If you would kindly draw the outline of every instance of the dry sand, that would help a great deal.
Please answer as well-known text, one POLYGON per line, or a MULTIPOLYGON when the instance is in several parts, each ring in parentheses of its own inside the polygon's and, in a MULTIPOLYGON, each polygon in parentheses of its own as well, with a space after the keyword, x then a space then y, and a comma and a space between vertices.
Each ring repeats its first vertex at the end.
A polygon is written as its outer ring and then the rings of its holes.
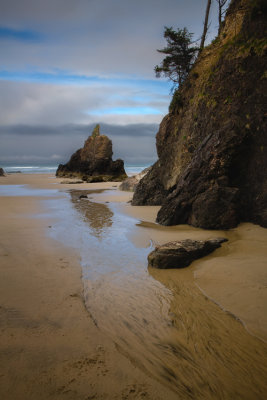
POLYGON ((57 399, 174 399, 201 398, 228 399, 232 398, 249 399, 263 398, 266 391, 264 376, 266 369, 266 347, 264 343, 250 336, 238 322, 201 294, 196 284, 211 298, 243 321, 249 331, 263 340, 267 339, 266 287, 267 241, 267 230, 251 224, 246 224, 227 232, 204 231, 186 226, 176 227, 161 227, 154 224, 157 207, 132 207, 128 204, 131 194, 115 190, 118 184, 114 183, 86 184, 61 184, 61 180, 48 175, 11 174, 1 179, 0 184, 27 184, 34 188, 85 189, 111 189, 91 196, 98 202, 124 202, 119 207, 120 211, 139 219, 140 223, 129 237, 138 247, 148 246, 150 242, 159 243, 186 238, 207 238, 225 235, 230 241, 210 256, 194 262, 190 268, 182 271, 150 271, 151 275, 173 292, 173 299, 170 312, 174 315, 173 325, 180 326, 180 333, 167 345, 172 352, 178 351, 178 344, 189 353, 199 360, 204 358, 204 377, 220 371, 221 380, 214 376, 213 387, 205 388, 199 376, 199 370, 188 366, 184 355, 181 373, 167 352, 169 368, 176 371, 167 379, 158 379, 154 373, 149 374, 122 355, 109 337, 97 328, 84 306, 78 254, 46 236, 46 232, 54 222, 46 218, 31 218, 45 211, 40 202, 40 197, 0 197, 1 226, 0 231, 0 304, 1 337, 0 397, 6 400, 57 399), (172 382, 187 381, 188 390, 178 397, 172 390, 172 382), (189 387, 194 380, 200 391, 198 397, 192 397, 189 387), (215 389, 214 396, 205 396, 206 390, 210 393, 215 389), (204 341, 212 333, 212 343, 204 341), (223 342, 225 354, 219 354, 223 342), (182 316, 183 307, 190 311, 182 316), (214 353, 219 364, 213 364, 214 353), (184 305, 180 305, 182 293, 184 305), (233 341, 228 332, 232 332, 233 341), (251 369, 245 369, 250 363, 251 369), (176 320, 181 313, 181 320, 176 320))

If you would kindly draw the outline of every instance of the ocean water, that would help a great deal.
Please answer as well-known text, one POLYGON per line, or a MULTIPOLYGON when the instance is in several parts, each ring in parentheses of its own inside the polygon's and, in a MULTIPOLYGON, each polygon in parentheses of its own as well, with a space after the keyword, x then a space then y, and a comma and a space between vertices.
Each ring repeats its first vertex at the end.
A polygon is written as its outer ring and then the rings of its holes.
POLYGON ((132 176, 137 174, 144 170, 144 169, 149 167, 151 165, 149 164, 144 164, 142 165, 125 165, 125 170, 128 176, 132 176))
POLYGON ((4 171, 7 173, 14 173, 19 172, 27 174, 35 174, 46 173, 51 174, 55 173, 57 169, 57 165, 55 166, 32 166, 18 165, 15 165, 11 166, 3 166, 4 171))
MULTIPOLYGON (((35 165, 31 166, 19 165, 13 165, 11 166, 3 166, 4 171, 7 173, 14 173, 20 171, 21 173, 28 174, 42 174, 46 173, 51 174, 55 174, 57 169, 58 165, 49 166, 45 165, 35 165)), ((145 168, 149 167, 149 164, 145 164, 127 165, 126 163, 125 168, 126 172, 128 176, 132 176, 137 174, 141 172, 145 168)))

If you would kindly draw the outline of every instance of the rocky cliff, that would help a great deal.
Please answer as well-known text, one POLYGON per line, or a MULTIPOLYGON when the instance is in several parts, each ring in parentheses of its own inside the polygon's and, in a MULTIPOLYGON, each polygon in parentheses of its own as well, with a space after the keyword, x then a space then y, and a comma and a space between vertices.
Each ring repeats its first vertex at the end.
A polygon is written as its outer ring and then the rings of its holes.
POLYGON ((242 221, 249 221, 267 227, 267 150, 266 109, 266 54, 267 50, 266 31, 266 2, 262 0, 233 0, 228 9, 224 26, 218 38, 209 46, 202 51, 182 88, 174 94, 168 114, 161 123, 156 142, 159 159, 148 174, 140 181, 133 198, 133 205, 162 205, 157 217, 158 222, 165 225, 186 224, 211 229, 232 228, 242 221))
POLYGON ((55 176, 62 177, 80 177, 88 182, 107 181, 120 181, 126 178, 127 176, 124 169, 124 162, 120 159, 113 161, 112 158, 112 141, 105 135, 100 135, 100 128, 98 124, 94 129, 92 133, 84 143, 84 147, 76 151, 71 157, 68 163, 64 165, 60 163, 55 176))

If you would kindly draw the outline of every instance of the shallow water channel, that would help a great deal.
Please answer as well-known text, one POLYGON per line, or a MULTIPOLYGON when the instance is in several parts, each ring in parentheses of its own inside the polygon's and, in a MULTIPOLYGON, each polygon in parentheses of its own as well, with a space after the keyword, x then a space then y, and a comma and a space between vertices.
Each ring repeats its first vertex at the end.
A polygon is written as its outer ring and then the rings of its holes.
MULTIPOLYGON (((91 191, 72 190, 60 199, 45 200, 57 219, 48 233, 55 239, 78 250, 80 254, 83 276, 85 305, 96 326, 111 337, 120 352, 130 359, 132 363, 177 393, 177 399, 264 399, 267 391, 266 378, 267 367, 266 344, 248 333, 236 318, 223 310, 202 294, 195 284, 191 267, 181 270, 159 270, 147 268, 147 256, 152 247, 139 247, 131 240, 132 234, 141 234, 142 226, 138 226, 138 220, 121 212, 118 204, 114 203, 107 204, 96 202, 90 197, 91 191), (87 193, 88 199, 80 199, 80 195, 87 193)), ((150 229, 157 229, 152 223, 150 229)))

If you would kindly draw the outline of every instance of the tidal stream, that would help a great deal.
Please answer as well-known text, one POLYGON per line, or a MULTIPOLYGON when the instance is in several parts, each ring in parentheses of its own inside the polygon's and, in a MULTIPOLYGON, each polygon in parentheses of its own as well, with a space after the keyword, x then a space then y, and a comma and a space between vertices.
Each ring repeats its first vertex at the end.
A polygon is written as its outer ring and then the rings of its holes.
MULTIPOLYGON (((265 343, 249 334, 235 317, 225 312, 202 293, 194 283, 193 268, 178 270, 159 270, 147 268, 147 256, 152 247, 139 247, 130 239, 133 232, 137 235, 143 229, 138 220, 120 212, 119 204, 113 203, 106 204, 93 201, 90 197, 93 193, 89 191, 74 190, 60 199, 45 200, 57 215, 57 219, 50 231, 51 236, 67 245, 77 249, 80 255, 83 276, 85 305, 96 326, 113 340, 119 352, 125 355, 135 365, 177 393, 177 399, 265 399, 267 391, 267 347, 265 343), (87 194, 89 198, 79 198, 83 194, 87 194)), ((157 229, 156 225, 151 224, 151 229, 157 229)))

